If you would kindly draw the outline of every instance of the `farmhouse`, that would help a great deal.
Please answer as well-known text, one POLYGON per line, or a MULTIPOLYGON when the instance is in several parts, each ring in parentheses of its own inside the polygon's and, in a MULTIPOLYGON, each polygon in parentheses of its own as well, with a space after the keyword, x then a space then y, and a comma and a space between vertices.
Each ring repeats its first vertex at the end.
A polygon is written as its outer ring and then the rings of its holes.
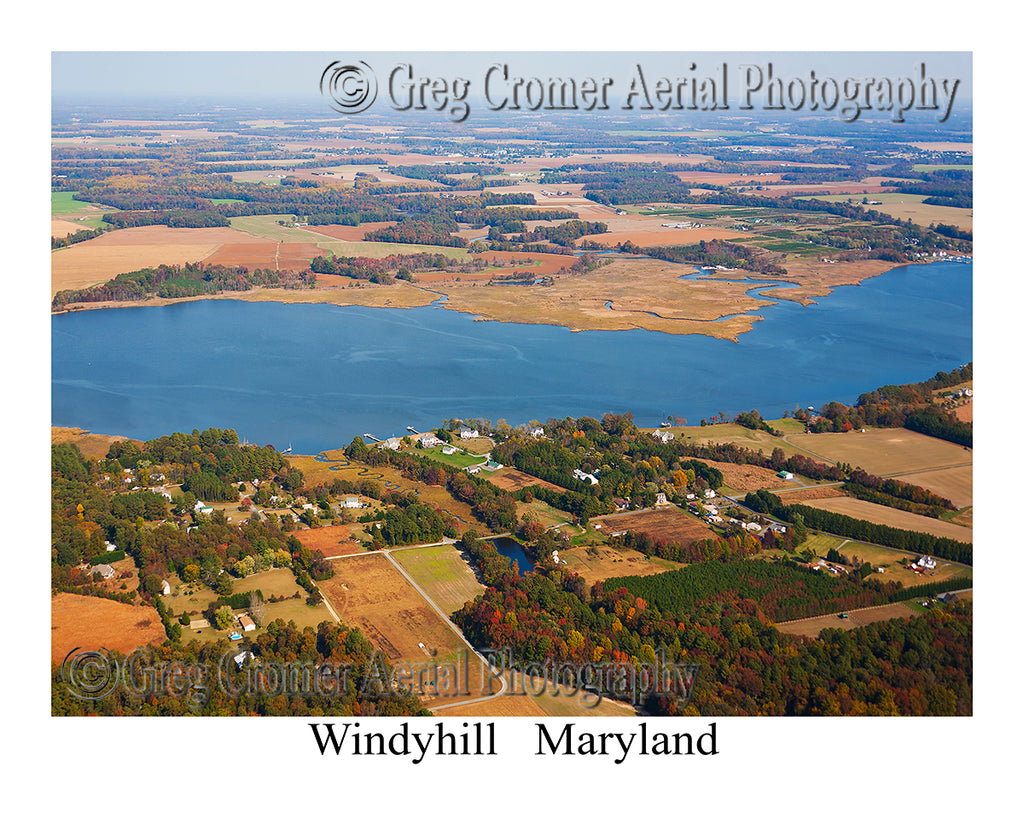
POLYGON ((437 446, 440 444, 440 440, 433 433, 426 433, 420 438, 419 442, 422 448, 432 448, 437 446))
POLYGON ((382 448, 387 448, 393 450, 399 450, 401 443, 401 439, 397 437, 391 437, 382 442, 382 448))
POLYGON ((931 570, 936 569, 937 563, 934 557, 926 556, 921 556, 915 565, 925 570, 931 570))
POLYGON ((107 564, 97 564, 91 568, 90 573, 93 574, 99 574, 102 579, 107 580, 112 578, 117 574, 113 567, 107 564))
POLYGON ((250 631, 254 631, 256 627, 255 623, 251 617, 247 614, 242 614, 238 616, 238 623, 242 630, 247 632, 250 631))
POLYGON ((788 471, 782 470, 777 473, 777 476, 786 480, 794 480, 795 477, 794 474, 788 471))
POLYGON ((592 485, 597 485, 599 482, 594 474, 586 473, 577 468, 573 472, 573 477, 577 479, 577 480, 586 481, 592 485))
POLYGON ((665 492, 660 492, 656 494, 655 505, 660 506, 668 505, 668 501, 665 492))
POLYGON ((447 455, 453 455, 456 451, 456 447, 448 445, 442 447, 442 454, 447 455))
POLYGON ((652 436, 658 439, 663 443, 667 443, 669 441, 674 440, 674 433, 667 430, 659 429, 653 432, 652 436))
POLYGON ((361 508, 362 505, 359 500, 358 496, 348 496, 343 499, 341 506, 344 508, 361 508))
POLYGON ((164 597, 171 594, 171 587, 168 581, 164 578, 161 585, 161 593, 164 597))
POLYGON ((479 438, 479 433, 477 430, 464 427, 460 429, 460 438, 464 439, 479 438))

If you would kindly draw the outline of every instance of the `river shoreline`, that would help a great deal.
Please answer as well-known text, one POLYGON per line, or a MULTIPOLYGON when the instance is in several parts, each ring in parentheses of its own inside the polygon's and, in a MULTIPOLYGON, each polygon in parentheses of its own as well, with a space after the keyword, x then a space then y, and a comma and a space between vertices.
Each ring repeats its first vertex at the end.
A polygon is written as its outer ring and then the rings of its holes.
POLYGON ((156 297, 137 301, 83 302, 50 313, 55 316, 92 310, 166 306, 191 302, 224 300, 405 309, 432 305, 473 316, 475 320, 515 324, 539 324, 566 328, 573 332, 643 329, 674 335, 699 335, 735 341, 765 317, 760 312, 784 300, 807 306, 829 296, 835 287, 856 285, 899 267, 931 263, 941 259, 927 259, 898 263, 870 260, 830 264, 792 260, 789 274, 766 277, 763 285, 750 282, 757 276, 743 271, 705 271, 704 275, 679 274, 679 266, 652 260, 622 259, 589 275, 558 277, 549 287, 496 288, 472 282, 425 285, 400 281, 388 286, 368 285, 291 290, 264 288, 174 299, 156 297), (737 272, 746 276, 747 281, 735 281, 737 272))

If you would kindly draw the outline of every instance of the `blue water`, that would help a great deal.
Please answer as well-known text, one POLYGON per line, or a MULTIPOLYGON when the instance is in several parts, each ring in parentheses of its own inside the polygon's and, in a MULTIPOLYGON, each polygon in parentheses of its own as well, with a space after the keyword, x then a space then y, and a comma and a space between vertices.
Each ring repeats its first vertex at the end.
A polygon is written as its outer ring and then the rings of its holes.
POLYGON ((858 286, 842 287, 812 306, 783 302, 759 311, 765 317, 735 343, 698 336, 677 336, 641 330, 573 333, 561 327, 475 322, 471 316, 433 306, 405 310, 319 305, 200 301, 164 306, 85 311, 52 317, 52 423, 144 439, 208 426, 235 428, 242 439, 310 454, 349 443, 356 434, 401 435, 408 424, 423 432, 451 417, 503 419, 514 425, 534 420, 630 411, 641 425, 655 426, 670 413, 698 424, 701 418, 755 408, 770 418, 798 406, 820 406, 831 399, 851 403, 860 394, 881 385, 918 381, 972 360, 972 264, 941 262, 897 268, 858 286))
POLYGON ((525 576, 526 573, 533 570, 535 565, 526 553, 522 545, 517 541, 508 537, 498 537, 490 540, 500 554, 510 559, 516 564, 519 576, 525 576))

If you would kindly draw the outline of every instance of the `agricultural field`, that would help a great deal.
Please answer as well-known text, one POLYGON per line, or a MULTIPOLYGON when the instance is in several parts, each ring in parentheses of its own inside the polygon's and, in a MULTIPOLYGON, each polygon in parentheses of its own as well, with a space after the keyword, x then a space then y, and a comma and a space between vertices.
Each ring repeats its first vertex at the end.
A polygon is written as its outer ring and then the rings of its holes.
POLYGON ((54 251, 51 255, 51 296, 64 289, 77 289, 108 281, 117 275, 163 264, 180 264, 203 261, 225 243, 256 242, 260 240, 229 228, 171 228, 160 225, 112 231, 94 239, 54 251))
POLYGON ((485 586, 478 581, 476 573, 466 557, 453 544, 421 548, 393 549, 392 556, 439 607, 449 616, 469 601, 483 593, 485 586))
MULTIPOLYGON (((319 588, 343 622, 360 629, 391 663, 402 662, 415 671, 436 664, 452 664, 461 670, 468 666, 469 676, 459 681, 468 685, 471 693, 458 698, 472 699, 480 695, 480 685, 484 681, 480 660, 471 654, 466 659, 467 644, 451 625, 445 622, 384 554, 371 554, 333 561, 334 577, 317 583, 319 588)), ((426 706, 451 702, 453 698, 433 696, 428 690, 421 696, 426 706)))
POLYGON ((481 476, 500 488, 513 492, 528 486, 538 486, 558 492, 565 492, 564 488, 527 474, 509 466, 493 472, 481 473, 481 476))
POLYGON ((806 500, 800 501, 808 506, 841 514, 858 519, 902 529, 927 533, 941 537, 946 537, 969 543, 973 541, 973 532, 971 528, 947 521, 924 516, 850 497, 837 497, 837 498, 806 500))
POLYGON ((906 482, 915 483, 922 476, 903 474, 957 466, 970 466, 973 461, 972 452, 959 445, 901 428, 872 428, 864 432, 810 434, 802 433, 786 435, 785 439, 788 444, 799 447, 802 452, 828 462, 844 462, 859 466, 869 473, 881 476, 897 476, 906 482))
POLYGON ((631 530, 644 532, 653 538, 682 543, 687 543, 713 536, 714 532, 710 527, 689 513, 675 506, 668 508, 624 513, 592 518, 592 523, 601 523, 604 531, 609 532, 631 530))
POLYGON ((327 558, 358 554, 365 554, 367 550, 362 547, 360 538, 352 531, 360 529, 366 524, 340 524, 332 526, 324 526, 311 529, 305 529, 294 532, 294 536, 305 546, 313 550, 320 550, 327 558))
POLYGON ((840 618, 837 613, 776 624, 776 628, 785 633, 808 637, 817 637, 825 628, 838 628, 846 631, 873 623, 900 617, 907 618, 915 615, 917 611, 906 603, 896 603, 885 605, 848 611, 848 618, 840 618))
POLYGON ((465 644, 438 615, 383 554, 369 554, 331 562, 336 574, 331 578, 317 583, 318 587, 342 620, 350 625, 359 627, 376 646, 391 660, 403 659, 421 661, 436 657, 441 658, 465 648, 465 644))
MULTIPOLYGON (((969 231, 973 229, 973 209, 926 204, 922 203, 928 196, 898 192, 890 193, 867 191, 870 202, 866 207, 903 220, 909 219, 919 224, 945 224, 969 231)), ((863 197, 837 196, 819 196, 813 197, 827 201, 848 201, 852 199, 854 204, 860 204, 863 197)))
POLYGON ((652 556, 648 556, 631 549, 623 549, 603 544, 594 544, 589 546, 581 546, 559 551, 559 559, 573 572, 583 577, 588 585, 614 577, 655 574, 680 568, 685 564, 677 563, 652 556))
POLYGON ((772 470, 754 465, 725 463, 703 459, 696 459, 717 469, 722 473, 725 484, 719 494, 743 494, 761 489, 773 489, 791 486, 792 482, 781 478, 772 470))
POLYGON ((162 644, 167 636, 160 618, 155 609, 149 606, 127 604, 107 599, 60 592, 51 598, 51 661, 60 664, 71 650, 115 650, 126 654, 141 646, 162 644))

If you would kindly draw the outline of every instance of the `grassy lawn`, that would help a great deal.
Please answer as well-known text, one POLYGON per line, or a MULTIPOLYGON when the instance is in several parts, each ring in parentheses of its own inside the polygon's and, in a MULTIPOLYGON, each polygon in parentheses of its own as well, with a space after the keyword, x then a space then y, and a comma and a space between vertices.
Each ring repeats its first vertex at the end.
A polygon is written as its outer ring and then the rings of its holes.
POLYGON ((458 451, 451 455, 442 454, 441 447, 434 447, 417 451, 417 454, 421 454, 444 465, 451 466, 461 469, 474 464, 482 464, 488 460, 484 457, 458 451))

